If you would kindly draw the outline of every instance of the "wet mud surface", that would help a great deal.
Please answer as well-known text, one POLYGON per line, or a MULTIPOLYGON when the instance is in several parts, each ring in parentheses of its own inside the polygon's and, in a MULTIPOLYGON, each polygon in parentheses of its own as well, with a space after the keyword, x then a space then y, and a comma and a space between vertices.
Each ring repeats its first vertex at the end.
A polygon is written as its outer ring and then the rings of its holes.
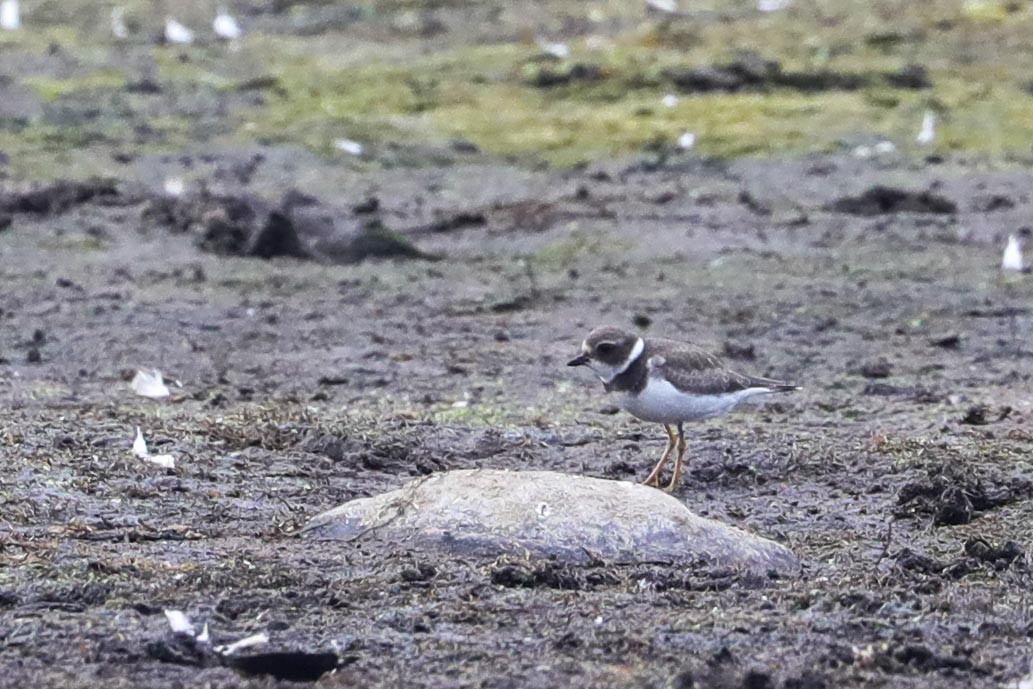
MULTIPOLYGON (((11 221, 0 233, 0 442, 0 668, 1 686, 270 686, 175 650, 162 609, 183 609, 220 644, 264 630, 272 651, 336 651, 341 666, 319 686, 995 687, 1026 674, 1033 640, 1030 520, 1033 515, 1033 279, 1000 276, 1003 238, 1033 220, 1029 171, 1010 167, 824 156, 721 162, 692 157, 596 164, 574 172, 537 172, 494 164, 356 174, 297 152, 270 148, 248 181, 178 198, 171 224, 154 210, 163 199, 131 182, 40 188, 7 184, 0 207, 11 221), (563 366, 589 328, 602 322, 696 340, 747 372, 795 380, 804 390, 689 429, 690 466, 677 497, 698 513, 787 544, 803 561, 802 577, 759 586, 730 572, 658 562, 562 565, 532 558, 443 556, 401 543, 312 544, 295 531, 318 512, 442 470, 479 468, 556 470, 612 479, 642 480, 664 446, 662 429, 616 413, 596 382, 563 366), (234 199, 253 194, 280 209, 292 186, 315 198, 334 227, 363 227, 374 221, 420 254, 349 261, 247 257, 204 242, 215 222, 211 193, 234 199), (134 395, 128 383, 138 367, 160 367, 173 393, 158 402, 134 395), (176 457, 171 471, 138 459, 130 449, 138 426, 153 450, 176 457)), ((230 167, 256 151, 211 155, 207 165, 230 167)))

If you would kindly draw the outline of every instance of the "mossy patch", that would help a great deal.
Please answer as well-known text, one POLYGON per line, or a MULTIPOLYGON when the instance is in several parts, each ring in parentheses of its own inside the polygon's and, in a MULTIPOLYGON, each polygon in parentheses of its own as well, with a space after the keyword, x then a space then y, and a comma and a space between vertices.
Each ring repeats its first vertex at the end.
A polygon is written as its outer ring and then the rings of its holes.
POLYGON ((97 91, 121 89, 125 84, 126 76, 121 70, 109 69, 103 69, 81 77, 62 79, 55 79, 38 76, 28 77, 23 80, 23 84, 29 87, 44 101, 55 101, 63 97, 75 94, 81 95, 97 91))
MULTIPOLYGON (((664 20, 624 3, 546 3, 540 32, 566 41, 572 53, 567 60, 547 59, 529 33, 504 12, 495 31, 454 22, 459 9, 451 2, 419 5, 420 17, 438 12, 452 18, 430 35, 399 29, 418 7, 403 1, 367 4, 343 26, 310 36, 250 29, 238 51, 210 43, 172 47, 136 41, 113 50, 103 17, 83 2, 38 17, 22 31, 0 36, 4 59, 33 54, 72 55, 55 76, 31 57, 32 70, 18 80, 46 104, 93 104, 88 121, 48 131, 45 121, 0 134, 14 171, 36 177, 75 161, 87 166, 97 147, 169 150, 194 145, 298 144, 331 157, 341 157, 333 142, 344 137, 364 143, 367 155, 345 158, 351 166, 438 163, 454 138, 472 142, 484 153, 525 162, 567 166, 608 157, 671 149, 684 131, 696 134, 696 154, 721 157, 826 151, 862 137, 886 138, 909 154, 956 151, 1026 159, 1032 154, 1033 118, 1027 117, 1033 55, 1022 48, 1033 24, 1033 14, 1012 3, 913 3, 848 11, 839 3, 821 0, 812 6, 765 14, 744 10, 740 3, 714 2, 696 8, 698 20, 664 20), (779 63, 785 72, 829 75, 826 89, 817 93, 787 86, 736 93, 686 93, 670 108, 660 102, 665 94, 679 91, 669 71, 720 65, 745 52, 779 63), (134 64, 149 65, 161 95, 125 93, 126 82, 140 77, 117 55, 131 52, 134 64), (913 142, 924 111, 931 109, 941 114, 935 145, 921 149, 913 142), (922 87, 868 77, 890 74, 913 65, 924 68, 922 87), (572 32, 546 17, 568 17, 572 32), (834 88, 842 74, 855 86, 834 88), (19 161, 36 154, 31 166, 19 161), (88 16, 93 27, 78 26, 88 16)), ((196 23, 208 11, 185 2, 183 12, 196 23)), ((139 2, 126 4, 133 14, 147 15, 139 2)))
MULTIPOLYGON (((587 60, 592 79, 572 79, 541 89, 529 75, 544 69, 535 59, 536 49, 522 44, 461 47, 410 60, 399 58, 378 62, 345 64, 297 54, 276 64, 282 96, 269 99, 265 107, 244 114, 242 126, 251 135, 278 141, 298 141, 316 150, 330 152, 333 140, 341 136, 402 146, 434 145, 454 138, 468 139, 489 153, 565 165, 639 151, 663 141, 672 145, 684 131, 695 132, 700 154, 727 156, 828 150, 859 134, 885 137, 905 147, 912 144, 923 110, 934 107, 945 112, 936 148, 992 153, 1028 152, 1033 121, 1016 115, 1023 98, 1014 78, 1000 78, 993 65, 977 63, 963 69, 930 67, 931 90, 895 88, 882 83, 859 89, 806 93, 786 88, 763 93, 707 93, 682 96, 673 108, 661 105, 663 94, 678 90, 662 77, 665 68, 713 63, 730 55, 737 39, 721 48, 708 42, 686 53, 666 44, 664 36, 634 35, 604 51, 590 51, 575 43, 578 62, 548 68, 561 75, 587 60)), ((782 34, 758 45, 785 47, 785 53, 765 47, 765 55, 783 60, 787 68, 815 68, 862 74, 900 70, 906 61, 872 47, 800 49, 782 34)), ((758 39, 779 32, 768 26, 758 39)))

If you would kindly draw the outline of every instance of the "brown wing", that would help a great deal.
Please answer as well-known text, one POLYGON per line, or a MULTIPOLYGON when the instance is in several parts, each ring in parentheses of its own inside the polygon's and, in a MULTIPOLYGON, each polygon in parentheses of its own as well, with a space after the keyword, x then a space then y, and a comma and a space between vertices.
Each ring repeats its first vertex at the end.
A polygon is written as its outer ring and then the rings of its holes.
POLYGON ((669 340, 651 340, 649 349, 646 353, 649 359, 651 370, 661 374, 680 391, 695 394, 718 394, 735 392, 752 387, 765 387, 776 389, 785 385, 779 381, 748 376, 724 368, 721 361, 718 357, 690 344, 669 340))

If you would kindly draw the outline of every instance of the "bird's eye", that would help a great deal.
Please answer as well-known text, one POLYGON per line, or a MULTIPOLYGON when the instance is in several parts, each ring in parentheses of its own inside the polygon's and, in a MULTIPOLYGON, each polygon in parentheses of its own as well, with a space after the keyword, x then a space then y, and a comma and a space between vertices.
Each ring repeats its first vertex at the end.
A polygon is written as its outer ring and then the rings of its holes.
POLYGON ((601 355, 607 355, 613 353, 616 349, 616 344, 608 342, 604 342, 597 345, 596 348, 597 353, 601 355))

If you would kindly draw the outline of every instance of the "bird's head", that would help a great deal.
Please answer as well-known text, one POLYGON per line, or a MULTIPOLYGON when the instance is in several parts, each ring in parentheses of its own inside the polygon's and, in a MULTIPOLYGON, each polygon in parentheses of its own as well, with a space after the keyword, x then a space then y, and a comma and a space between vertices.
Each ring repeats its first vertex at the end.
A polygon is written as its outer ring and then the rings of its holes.
POLYGON ((626 371, 644 350, 644 341, 638 335, 613 327, 600 327, 591 331, 582 343, 580 354, 568 362, 567 366, 589 366, 604 383, 609 383, 617 376, 626 371))

